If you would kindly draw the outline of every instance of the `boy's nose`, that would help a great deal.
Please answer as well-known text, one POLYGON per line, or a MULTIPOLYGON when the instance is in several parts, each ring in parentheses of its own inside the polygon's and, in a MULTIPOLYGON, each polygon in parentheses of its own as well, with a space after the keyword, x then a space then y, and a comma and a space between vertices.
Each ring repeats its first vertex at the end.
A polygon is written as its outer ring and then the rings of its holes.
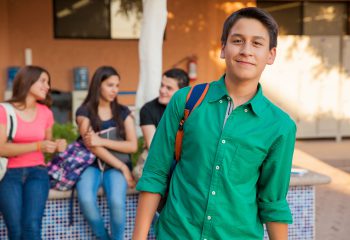
POLYGON ((160 89, 160 93, 165 93, 166 89, 165 87, 161 87, 160 89))
POLYGON ((245 55, 252 55, 252 46, 248 43, 244 43, 241 48, 240 54, 245 55))

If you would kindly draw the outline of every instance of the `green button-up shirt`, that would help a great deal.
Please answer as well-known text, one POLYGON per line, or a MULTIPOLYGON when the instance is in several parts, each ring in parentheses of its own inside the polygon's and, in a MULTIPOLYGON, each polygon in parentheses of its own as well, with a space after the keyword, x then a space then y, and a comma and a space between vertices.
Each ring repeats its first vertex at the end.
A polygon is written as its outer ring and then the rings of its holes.
MULTIPOLYGON (((203 239, 243 240, 263 238, 263 222, 275 222, 292 223, 292 217, 286 198, 289 185, 291 164, 294 147, 296 127, 290 117, 264 97, 259 83, 257 94, 248 102, 234 109, 224 124, 228 103, 231 99, 228 95, 223 76, 219 81, 212 82, 206 96, 201 105, 194 110, 184 124, 184 135, 181 158, 174 171, 171 180, 168 200, 165 207, 161 213, 156 229, 158 239, 162 240, 177 239, 188 239, 192 240, 203 239)), ((163 194, 166 190, 168 173, 174 158, 174 142, 179 123, 183 115, 186 98, 189 88, 185 88, 178 91, 173 97, 167 107, 153 139, 142 177, 137 185, 137 190, 163 194)))

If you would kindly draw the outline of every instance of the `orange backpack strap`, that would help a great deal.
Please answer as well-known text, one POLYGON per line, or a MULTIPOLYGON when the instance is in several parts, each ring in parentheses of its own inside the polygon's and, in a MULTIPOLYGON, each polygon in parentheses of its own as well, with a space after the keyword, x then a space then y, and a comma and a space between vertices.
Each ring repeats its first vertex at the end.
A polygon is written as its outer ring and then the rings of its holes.
POLYGON ((186 101, 184 112, 184 115, 179 124, 178 130, 176 135, 175 144, 175 158, 177 162, 179 161, 181 154, 183 135, 184 135, 183 128, 185 122, 193 110, 200 105, 209 89, 209 85, 208 83, 204 83, 192 87, 190 91, 187 96, 186 101))

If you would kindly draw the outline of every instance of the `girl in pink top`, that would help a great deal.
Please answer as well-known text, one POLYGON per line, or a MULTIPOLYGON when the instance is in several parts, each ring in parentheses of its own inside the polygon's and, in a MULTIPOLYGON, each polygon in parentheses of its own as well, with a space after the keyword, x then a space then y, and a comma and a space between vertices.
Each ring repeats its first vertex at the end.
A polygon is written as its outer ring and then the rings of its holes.
POLYGON ((52 153, 56 151, 63 151, 66 147, 66 141, 62 139, 52 141, 52 126, 54 121, 52 112, 49 108, 51 101, 49 93, 50 87, 50 78, 49 74, 45 69, 35 66, 28 66, 21 69, 15 77, 12 98, 7 102, 11 103, 15 110, 18 124, 16 133, 12 142, 8 144, 6 133, 7 123, 5 110, 0 105, 0 149, 1 155, 9 159, 7 172, 4 177, 0 182, 0 209, 7 227, 9 239, 14 240, 29 239, 34 240, 41 239, 41 222, 49 190, 49 179, 45 165, 43 153, 52 153))

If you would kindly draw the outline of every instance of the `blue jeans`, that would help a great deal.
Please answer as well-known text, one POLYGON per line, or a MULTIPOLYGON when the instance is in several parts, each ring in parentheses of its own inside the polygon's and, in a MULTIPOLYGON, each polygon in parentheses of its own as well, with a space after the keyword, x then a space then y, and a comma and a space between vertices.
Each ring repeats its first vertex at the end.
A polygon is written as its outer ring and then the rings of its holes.
POLYGON ((2 212, 4 220, 8 230, 8 236, 10 240, 41 240, 41 227, 44 210, 49 190, 49 179, 47 170, 45 166, 36 166, 34 167, 16 168, 8 169, 5 176, 0 182, 0 211, 2 212))
POLYGON ((110 169, 104 172, 102 172, 97 168, 93 166, 89 166, 82 174, 79 181, 77 183, 77 187, 78 198, 81 210, 84 216, 88 222, 97 238, 103 240, 107 240, 111 239, 116 240, 120 240, 124 239, 124 231, 126 219, 126 203, 127 183, 123 174, 118 170, 114 169, 110 169), (97 194, 98 190, 101 185, 103 186, 106 196, 110 213, 111 237, 110 237, 104 225, 103 219, 98 208, 97 199, 97 194))

